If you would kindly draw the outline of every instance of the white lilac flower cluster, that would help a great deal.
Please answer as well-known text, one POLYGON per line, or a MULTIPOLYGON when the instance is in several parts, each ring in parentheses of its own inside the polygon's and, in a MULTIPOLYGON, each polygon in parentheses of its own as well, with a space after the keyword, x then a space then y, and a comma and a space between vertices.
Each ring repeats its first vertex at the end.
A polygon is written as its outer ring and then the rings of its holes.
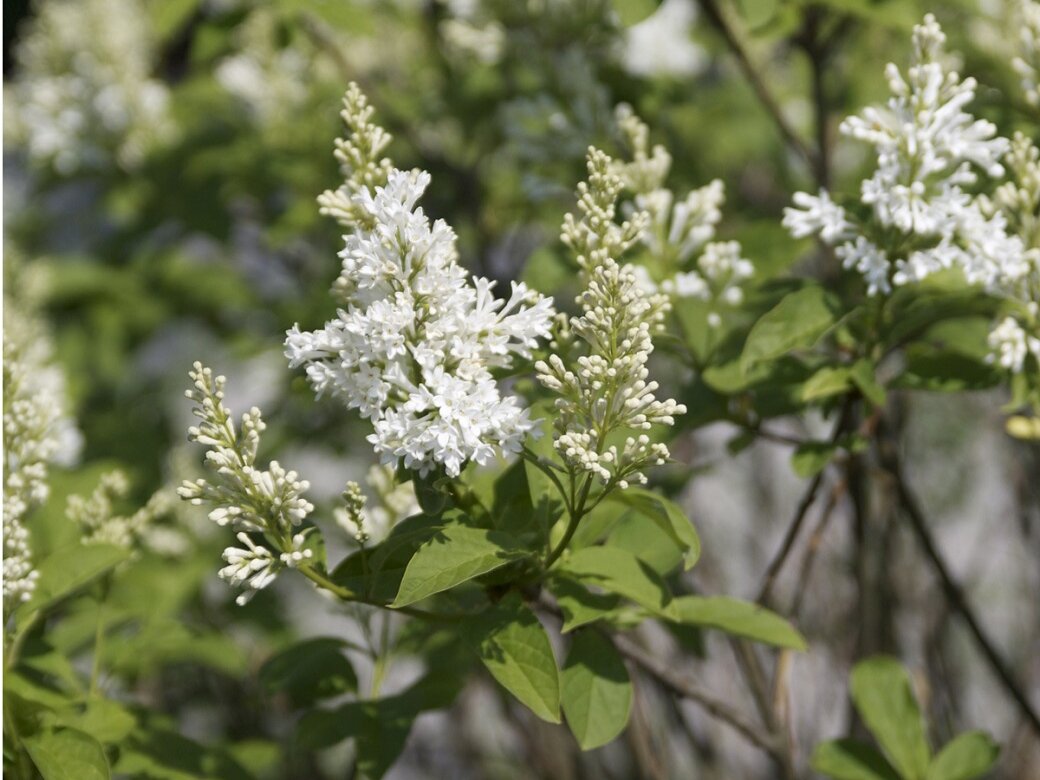
POLYGON ((997 187, 991 199, 983 200, 987 214, 1001 214, 1006 220, 1010 229, 1026 246, 1027 271, 1016 278, 1006 280, 998 292, 1006 298, 1013 315, 1005 316, 990 333, 991 361, 1014 374, 1023 373, 1028 356, 1032 355, 1035 363, 1034 371, 1040 369, 1040 150, 1023 134, 1017 133, 1005 160, 1009 175, 1008 180, 997 187))
POLYGON ((185 481, 178 491, 180 497, 195 505, 210 504, 209 518, 221 526, 229 525, 238 530, 237 537, 244 547, 229 547, 222 554, 227 564, 218 574, 230 584, 245 589, 235 600, 243 605, 257 592, 271 583, 282 568, 304 565, 313 555, 306 545, 307 530, 296 531, 314 508, 302 495, 310 485, 293 471, 287 471, 273 460, 266 469, 258 469, 255 461, 264 424, 256 407, 243 415, 238 430, 229 410, 223 403, 225 380, 197 362, 190 374, 194 386, 185 393, 196 405, 192 411, 202 422, 189 430, 189 439, 207 447, 206 462, 216 475, 213 480, 185 481))
POLYGON ((383 540, 394 526, 403 519, 421 512, 412 482, 398 482, 394 469, 384 465, 372 465, 366 476, 366 481, 375 498, 374 505, 370 506, 357 482, 349 482, 343 496, 345 506, 334 509, 334 516, 337 523, 360 546, 370 542, 377 543, 383 540))
POLYGON ((166 554, 182 553, 186 547, 186 539, 171 529, 158 526, 157 521, 172 511, 174 499, 170 492, 163 490, 156 492, 143 507, 128 516, 118 514, 114 504, 128 495, 131 485, 124 472, 117 470, 103 475, 90 497, 75 495, 69 496, 66 506, 66 517, 82 529, 84 544, 104 543, 135 551, 142 548, 166 554))
POLYGON ((345 238, 341 273, 332 291, 342 307, 323 329, 306 332, 296 326, 287 333, 286 352, 291 368, 303 366, 317 395, 331 394, 372 422, 374 431, 368 438, 384 464, 402 464, 424 476, 439 468, 456 477, 467 462, 486 463, 501 452, 516 452, 534 424, 515 397, 502 396, 491 370, 509 368, 515 355, 528 359, 539 338, 548 336, 553 302, 519 283, 513 283, 508 301, 494 297, 489 280, 475 277, 471 284, 457 260, 454 231, 440 219, 433 223, 416 204, 431 180, 426 172, 389 169, 383 186, 370 186, 367 180, 382 176, 388 165, 376 159, 385 144, 385 135, 368 123, 369 110, 352 85, 343 115, 352 137, 339 143, 337 153, 346 170, 347 185, 322 197, 323 210, 355 228, 345 238))
POLYGON ((37 577, 33 564, 25 520, 30 510, 46 501, 49 491, 47 481, 49 463, 68 461, 78 447, 78 433, 65 411, 67 407, 64 375, 52 362, 50 341, 40 321, 11 296, 5 294, 3 305, 3 431, 4 447, 3 470, 3 599, 5 615, 32 596, 37 577))
POLYGON ((653 349, 651 334, 660 328, 667 306, 667 297, 643 290, 630 266, 620 266, 617 259, 638 240, 648 216, 641 211, 620 225, 615 221, 616 199, 623 185, 608 155, 592 148, 588 157, 589 179, 578 188, 578 216, 566 215, 561 239, 573 250, 586 281, 586 288, 578 300, 583 314, 569 319, 569 334, 557 334, 557 346, 570 339, 571 332, 585 342, 586 353, 577 358, 574 370, 557 353, 536 364, 539 382, 557 394, 554 445, 572 474, 590 473, 608 488, 646 482, 645 468, 666 462, 670 455, 665 444, 651 441, 646 433, 654 424, 673 425, 675 415, 685 413, 685 407, 672 400, 658 400, 654 394, 659 385, 649 380, 646 364, 653 349), (607 442, 617 431, 639 431, 626 437, 620 447, 607 442))
MULTIPOLYGON (((690 192, 682 199, 664 185, 672 163, 671 154, 659 144, 650 148, 648 127, 627 105, 621 104, 616 111, 617 121, 632 155, 631 161, 614 163, 614 170, 634 199, 627 209, 631 213, 642 211, 649 215, 649 224, 640 237, 650 256, 650 265, 634 265, 639 283, 650 292, 661 291, 677 298, 692 298, 730 306, 740 305, 744 294, 741 284, 753 274, 753 264, 742 256, 742 248, 737 241, 713 241, 722 215, 721 208, 725 199, 723 183, 717 180, 690 192)), ((721 320, 714 310, 709 317, 710 324, 717 325, 721 320)))
POLYGON ((236 52, 221 61, 215 71, 215 80, 247 109, 254 120, 263 126, 293 122, 310 93, 311 85, 325 76, 332 77, 332 72, 326 73, 326 61, 313 55, 308 49, 296 44, 279 45, 279 18, 273 11, 259 6, 251 11, 236 35, 236 52))
POLYGON ((962 79, 944 64, 944 33, 930 14, 914 29, 912 63, 905 76, 891 63, 885 70, 892 96, 885 106, 871 107, 841 123, 842 134, 874 145, 878 163, 874 175, 862 182, 859 199, 869 216, 861 221, 822 190, 819 195, 796 194, 794 208, 785 209, 784 224, 795 238, 815 235, 834 249, 845 266, 863 274, 869 295, 889 293, 894 286, 912 284, 944 269, 959 269, 969 283, 997 290, 1028 272, 1028 260, 1022 239, 1010 232, 1003 213, 986 213, 983 200, 968 192, 977 183, 977 170, 995 179, 1005 173, 1000 161, 1009 148, 1008 140, 996 136, 996 126, 965 111, 965 106, 974 99, 976 83, 972 78, 962 79))
POLYGON ((1040 109, 1040 4, 1034 0, 1019 0, 1015 15, 1018 28, 1019 45, 1018 54, 1012 61, 1012 65, 1021 78, 1022 87, 1027 103, 1040 109))
POLYGON ((65 175, 84 169, 98 169, 115 162, 127 168, 137 165, 153 145, 169 135, 168 89, 152 76, 156 53, 146 10, 138 0, 55 0, 39 4, 38 12, 16 54, 16 77, 4 96, 6 140, 25 147, 29 158, 65 175))

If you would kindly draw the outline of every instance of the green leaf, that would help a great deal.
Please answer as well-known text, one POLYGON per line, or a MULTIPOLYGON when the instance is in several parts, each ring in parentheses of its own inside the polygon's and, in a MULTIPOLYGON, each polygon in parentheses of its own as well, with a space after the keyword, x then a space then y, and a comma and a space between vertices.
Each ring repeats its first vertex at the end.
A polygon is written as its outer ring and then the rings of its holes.
POLYGON ((593 593, 578 583, 566 577, 554 576, 551 581, 552 592, 563 615, 562 633, 567 633, 579 627, 607 617, 617 612, 621 602, 620 597, 613 594, 603 594, 593 593))
POLYGON ((740 636, 771 645, 804 651, 808 644, 798 631, 787 621, 773 612, 756 604, 729 597, 680 596, 672 601, 672 610, 678 622, 685 624, 715 628, 736 636, 740 636))
POLYGON ((875 366, 869 361, 864 359, 856 362, 852 367, 850 373, 852 380, 863 395, 870 403, 877 407, 883 407, 886 401, 886 392, 884 387, 877 382, 875 375, 875 366))
POLYGON ((529 555, 529 551, 514 537, 504 532, 451 524, 445 527, 420 546, 408 564, 392 608, 406 606, 443 591, 529 555))
POLYGON ((633 690, 625 664, 609 639, 595 631, 585 631, 575 636, 562 672, 562 706, 569 726, 583 750, 593 749, 611 741, 623 731, 629 719, 633 697, 633 690))
POLYGON ((828 465, 840 448, 837 444, 824 441, 807 441, 799 445, 791 455, 791 464, 794 471, 799 477, 806 478, 815 476, 828 465))
POLYGON ((931 763, 926 774, 926 780, 972 780, 986 774, 997 760, 1000 750, 999 746, 984 732, 974 731, 959 735, 944 746, 931 763))
POLYGON ((76 544, 58 550, 40 562, 37 568, 39 575, 35 592, 29 602, 19 609, 25 614, 38 610, 47 609, 104 574, 129 557, 129 551, 112 545, 102 544, 76 544))
POLYGON ((94 698, 87 701, 85 708, 56 714, 56 724, 84 732, 103 744, 113 744, 121 742, 133 731, 137 724, 137 718, 124 707, 116 702, 100 698, 94 698))
POLYGON ((794 350, 810 348, 839 321, 840 304, 834 295, 815 285, 810 285, 787 295, 772 309, 765 313, 755 324, 749 333, 741 355, 741 367, 744 373, 760 362, 778 358, 794 350))
POLYGON ((838 395, 844 393, 851 388, 852 384, 849 367, 843 366, 825 366, 812 375, 805 383, 802 388, 802 400, 809 402, 838 395))
POLYGON ((902 780, 880 752, 871 746, 856 740, 842 739, 818 744, 811 759, 811 769, 839 780, 902 780))
POLYGON ((909 677, 897 660, 883 656, 877 656, 858 663, 851 673, 850 689, 853 701, 861 717, 876 739, 889 761, 906 780, 920 780, 925 777, 930 757, 923 718, 913 693, 909 677))
POLYGON ((559 673, 548 636, 535 614, 523 605, 517 592, 511 592, 496 605, 463 625, 462 634, 495 679, 540 718, 553 723, 560 723, 560 700, 559 673))
POLYGON ((605 545, 625 550, 635 555, 662 576, 667 576, 676 570, 684 562, 683 550, 676 544, 674 539, 657 525, 648 523, 645 517, 635 512, 627 512, 620 519, 607 538, 605 545))
POLYGON ((664 582, 658 574, 645 563, 629 552, 613 547, 598 546, 585 548, 572 552, 557 564, 558 571, 587 585, 592 585, 627 598, 659 615, 670 617, 672 613, 670 606, 671 597, 664 582))
POLYGON ((655 524, 671 538, 683 552, 684 568, 688 571, 700 558, 701 548, 699 537, 694 526, 679 506, 672 501, 648 490, 636 487, 629 488, 611 493, 606 502, 620 503, 632 509, 655 524))
POLYGON ((25 738, 23 743, 37 769, 45 780, 107 780, 110 776, 109 765, 102 746, 91 736, 75 729, 64 728, 56 730, 47 730, 25 738))
POLYGON ((119 755, 114 770, 117 775, 152 780, 250 780, 250 776, 232 755, 219 746, 207 746, 185 737, 168 727, 155 723, 146 723, 133 734, 126 743, 120 745, 119 755))
POLYGON ((342 651, 346 643, 341 639, 330 637, 316 637, 293 645, 279 652, 264 663, 259 672, 259 680, 269 692, 286 692, 298 707, 318 700, 357 689, 357 678, 353 667, 342 651))
POLYGON ((643 20, 655 12, 661 0, 612 0, 613 7, 622 26, 629 27, 643 20))

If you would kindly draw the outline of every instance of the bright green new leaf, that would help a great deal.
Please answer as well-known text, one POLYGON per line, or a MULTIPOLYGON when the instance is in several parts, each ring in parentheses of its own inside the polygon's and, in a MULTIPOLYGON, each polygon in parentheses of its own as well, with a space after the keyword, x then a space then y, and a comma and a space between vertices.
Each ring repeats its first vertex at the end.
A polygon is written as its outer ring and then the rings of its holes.
POLYGON ((579 633, 573 641, 562 672, 562 704, 567 723, 584 751, 607 744, 625 729, 630 715, 633 697, 632 685, 624 662, 608 638, 597 632, 591 630, 579 633))
POLYGON ((629 507, 656 525, 670 537, 683 552, 684 568, 689 570, 699 558, 701 550, 699 537, 694 526, 681 509, 673 502, 648 490, 637 487, 630 487, 624 490, 614 492, 607 498, 607 502, 619 503, 629 507))
POLYGON ((516 592, 511 592, 496 605, 462 626, 463 637, 473 648, 490 673, 499 683, 543 720, 555 723, 560 722, 560 688, 559 673, 548 635, 536 616, 524 605, 516 592))
POLYGON ((286 692, 298 706, 357 689, 357 678, 353 667, 342 651, 345 644, 343 640, 332 637, 315 637, 290 646, 271 657, 259 670, 259 679, 267 690, 273 693, 286 692))
POLYGON ((850 375, 856 386, 867 400, 876 407, 883 407, 887 398, 886 390, 876 379, 874 365, 865 358, 856 362, 851 368, 850 375))
POLYGON ((824 469, 831 461, 839 450, 839 445, 825 441, 807 441, 799 445, 791 455, 791 463, 793 471, 800 477, 805 478, 813 477, 824 469))
POLYGON ((678 622, 686 624, 719 629, 733 635, 740 636, 771 645, 803 651, 807 646, 805 639, 789 622, 773 612, 756 604, 729 597, 680 596, 672 601, 672 610, 678 622))
POLYGON ((891 763, 906 780, 922 780, 926 775, 930 758, 930 750, 926 739, 924 722, 907 674, 896 658, 877 656, 857 664, 851 673, 850 687, 852 698, 858 712, 891 763))
POLYGON ((840 304, 832 294, 815 285, 810 285, 787 295, 772 309, 764 314, 754 325, 748 335, 741 357, 741 367, 745 373, 758 363, 780 357, 791 351, 810 348, 829 330, 837 323, 840 315, 840 304))
POLYGON ((114 744, 122 741, 133 731, 137 724, 137 718, 124 707, 116 702, 100 698, 94 698, 87 701, 83 709, 77 708, 55 714, 56 724, 84 732, 102 744, 114 744))
POLYGON ((675 540, 657 525, 646 522, 646 518, 635 512, 626 512, 607 537, 606 545, 631 552, 662 576, 667 576, 679 568, 684 559, 683 550, 675 544, 675 540))
POLYGON ((817 371, 805 383, 802 388, 802 400, 809 402, 838 395, 847 391, 852 385, 849 368, 845 366, 825 366, 817 371))
POLYGON ((107 780, 110 776, 109 765, 102 746, 91 736, 75 729, 64 728, 56 730, 46 730, 25 738, 23 743, 37 769, 44 780, 107 780))
POLYGON ((657 614, 669 617, 673 614, 670 607, 671 597, 666 585, 660 576, 644 562, 628 551, 613 547, 596 546, 581 549, 572 552, 556 566, 560 572, 588 586, 594 586, 627 598, 657 614))
POLYGON ((811 769, 837 780, 902 780, 881 753, 871 746, 853 739, 841 739, 818 744, 811 759, 811 769))
POLYGON ((443 591, 529 555, 529 551, 514 537, 504 532, 449 524, 420 546, 408 564, 392 607, 406 606, 443 591))
POLYGON ((925 776, 927 780, 971 780, 980 777, 990 770, 997 759, 1000 751, 999 746, 984 732, 975 731, 961 734, 945 745, 932 761, 925 776))
POLYGON ((38 564, 39 579, 32 599, 19 610, 26 614, 35 610, 46 609, 93 581, 129 557, 129 550, 106 544, 78 544, 57 550, 38 564))

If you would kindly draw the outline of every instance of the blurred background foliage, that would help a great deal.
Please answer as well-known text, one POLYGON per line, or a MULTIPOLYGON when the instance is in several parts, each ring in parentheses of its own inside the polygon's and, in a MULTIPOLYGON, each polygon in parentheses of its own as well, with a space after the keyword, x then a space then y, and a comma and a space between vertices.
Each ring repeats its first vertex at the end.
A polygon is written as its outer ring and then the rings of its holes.
MULTIPOLYGON (((976 112, 996 122, 1004 135, 1035 127, 1035 112, 1017 101, 1018 77, 1007 65, 1013 3, 996 0, 710 0, 444 0, 43 0, 4 3, 5 255, 23 258, 19 283, 7 294, 30 295, 50 325, 83 441, 79 466, 53 472, 51 498, 30 523, 34 549, 42 555, 71 538, 64 510, 67 495, 89 494, 101 473, 118 466, 132 477, 127 510, 199 468, 183 437, 189 411, 181 392, 191 360, 200 359, 230 376, 231 407, 262 406, 269 425, 267 452, 310 476, 314 503, 326 505, 369 465, 362 426, 333 402, 314 402, 302 379, 285 369, 281 348, 285 328, 321 326, 342 240, 334 222, 319 216, 314 197, 340 180, 331 152, 344 85, 357 80, 394 138, 390 153, 400 168, 424 167, 434 178, 423 208, 455 227, 464 265, 501 282, 520 278, 563 301, 573 297, 576 283, 557 236, 591 143, 622 153, 613 107, 630 103, 674 156, 670 185, 679 193, 720 178, 728 188, 720 237, 739 239, 756 269, 747 309, 723 326, 741 332, 787 288, 776 276, 833 276, 833 260, 783 230, 779 215, 795 189, 855 187, 871 160, 836 137, 839 119, 887 96, 881 64, 905 59, 909 30, 928 10, 937 14, 980 89, 976 112), (53 115, 59 153, 38 151, 16 117, 48 115, 47 90, 121 26, 140 68, 124 89, 159 89, 155 118, 144 127, 140 105, 114 130, 89 113, 99 97, 81 83, 53 115), (45 21, 78 4, 80 26, 45 21), (818 160, 801 154, 798 142, 827 150, 818 160)), ((68 603, 59 626, 27 652, 47 672, 77 678, 47 660, 89 657, 98 625, 105 625, 104 681, 135 727, 110 714, 114 736, 132 733, 121 771, 133 777, 342 777, 350 753, 315 754, 294 742, 291 702, 267 694, 256 674, 261 663, 295 636, 343 629, 326 615, 301 615, 292 586, 265 591, 241 609, 214 577, 225 540, 196 511, 172 509, 183 543, 174 551, 144 553, 122 572, 121 598, 101 609, 91 595, 68 603)), ((417 732, 399 777, 624 777, 651 772, 636 739, 611 771, 603 757, 577 762, 575 746, 520 717, 517 736, 417 732)), ((719 393, 664 356, 665 383, 682 389, 691 429, 733 414, 719 393)), ((695 467, 673 467, 663 486, 673 493, 710 463, 687 430, 677 456, 695 467)), ((768 767, 719 759, 709 743, 692 752, 719 777, 769 776, 768 767)), ((790 412, 782 386, 768 386, 760 399, 763 417, 790 412)), ((649 710, 661 697, 643 702, 650 727, 684 717, 649 710)), ((957 427, 935 421, 953 449, 961 446, 957 427)), ((1000 776, 1030 778, 1028 764, 1011 763, 1000 776)), ((653 776, 682 776, 674 762, 653 776)), ((828 653, 841 654, 843 640, 832 635, 828 653)), ((962 337, 984 346, 985 330, 962 337)), ((747 492, 769 492, 765 480, 747 492)))

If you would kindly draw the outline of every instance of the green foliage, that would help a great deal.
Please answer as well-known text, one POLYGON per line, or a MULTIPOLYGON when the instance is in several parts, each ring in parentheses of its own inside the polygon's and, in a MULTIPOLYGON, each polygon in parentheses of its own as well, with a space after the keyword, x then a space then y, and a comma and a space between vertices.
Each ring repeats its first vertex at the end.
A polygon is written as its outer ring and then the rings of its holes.
POLYGON ((582 749, 588 750, 609 743, 623 731, 631 713, 633 694, 632 686, 625 663, 608 639, 593 630, 579 632, 573 640, 562 671, 562 704, 567 723, 582 749))
POLYGON ((352 665, 342 651, 346 644, 343 640, 332 637, 317 637, 297 643, 279 652, 264 663, 259 672, 259 679, 270 693, 285 692, 296 706, 306 706, 322 699, 357 690, 357 678, 352 665))
POLYGON ((869 745, 852 739, 835 740, 818 745, 812 757, 812 765, 815 770, 838 780, 971 780, 985 775, 996 761, 999 749, 985 733, 969 732, 957 736, 933 757, 927 738, 925 722, 912 689, 910 678, 897 660, 884 656, 877 656, 860 662, 853 670, 850 681, 850 692, 857 711, 879 745, 880 751, 869 745))

